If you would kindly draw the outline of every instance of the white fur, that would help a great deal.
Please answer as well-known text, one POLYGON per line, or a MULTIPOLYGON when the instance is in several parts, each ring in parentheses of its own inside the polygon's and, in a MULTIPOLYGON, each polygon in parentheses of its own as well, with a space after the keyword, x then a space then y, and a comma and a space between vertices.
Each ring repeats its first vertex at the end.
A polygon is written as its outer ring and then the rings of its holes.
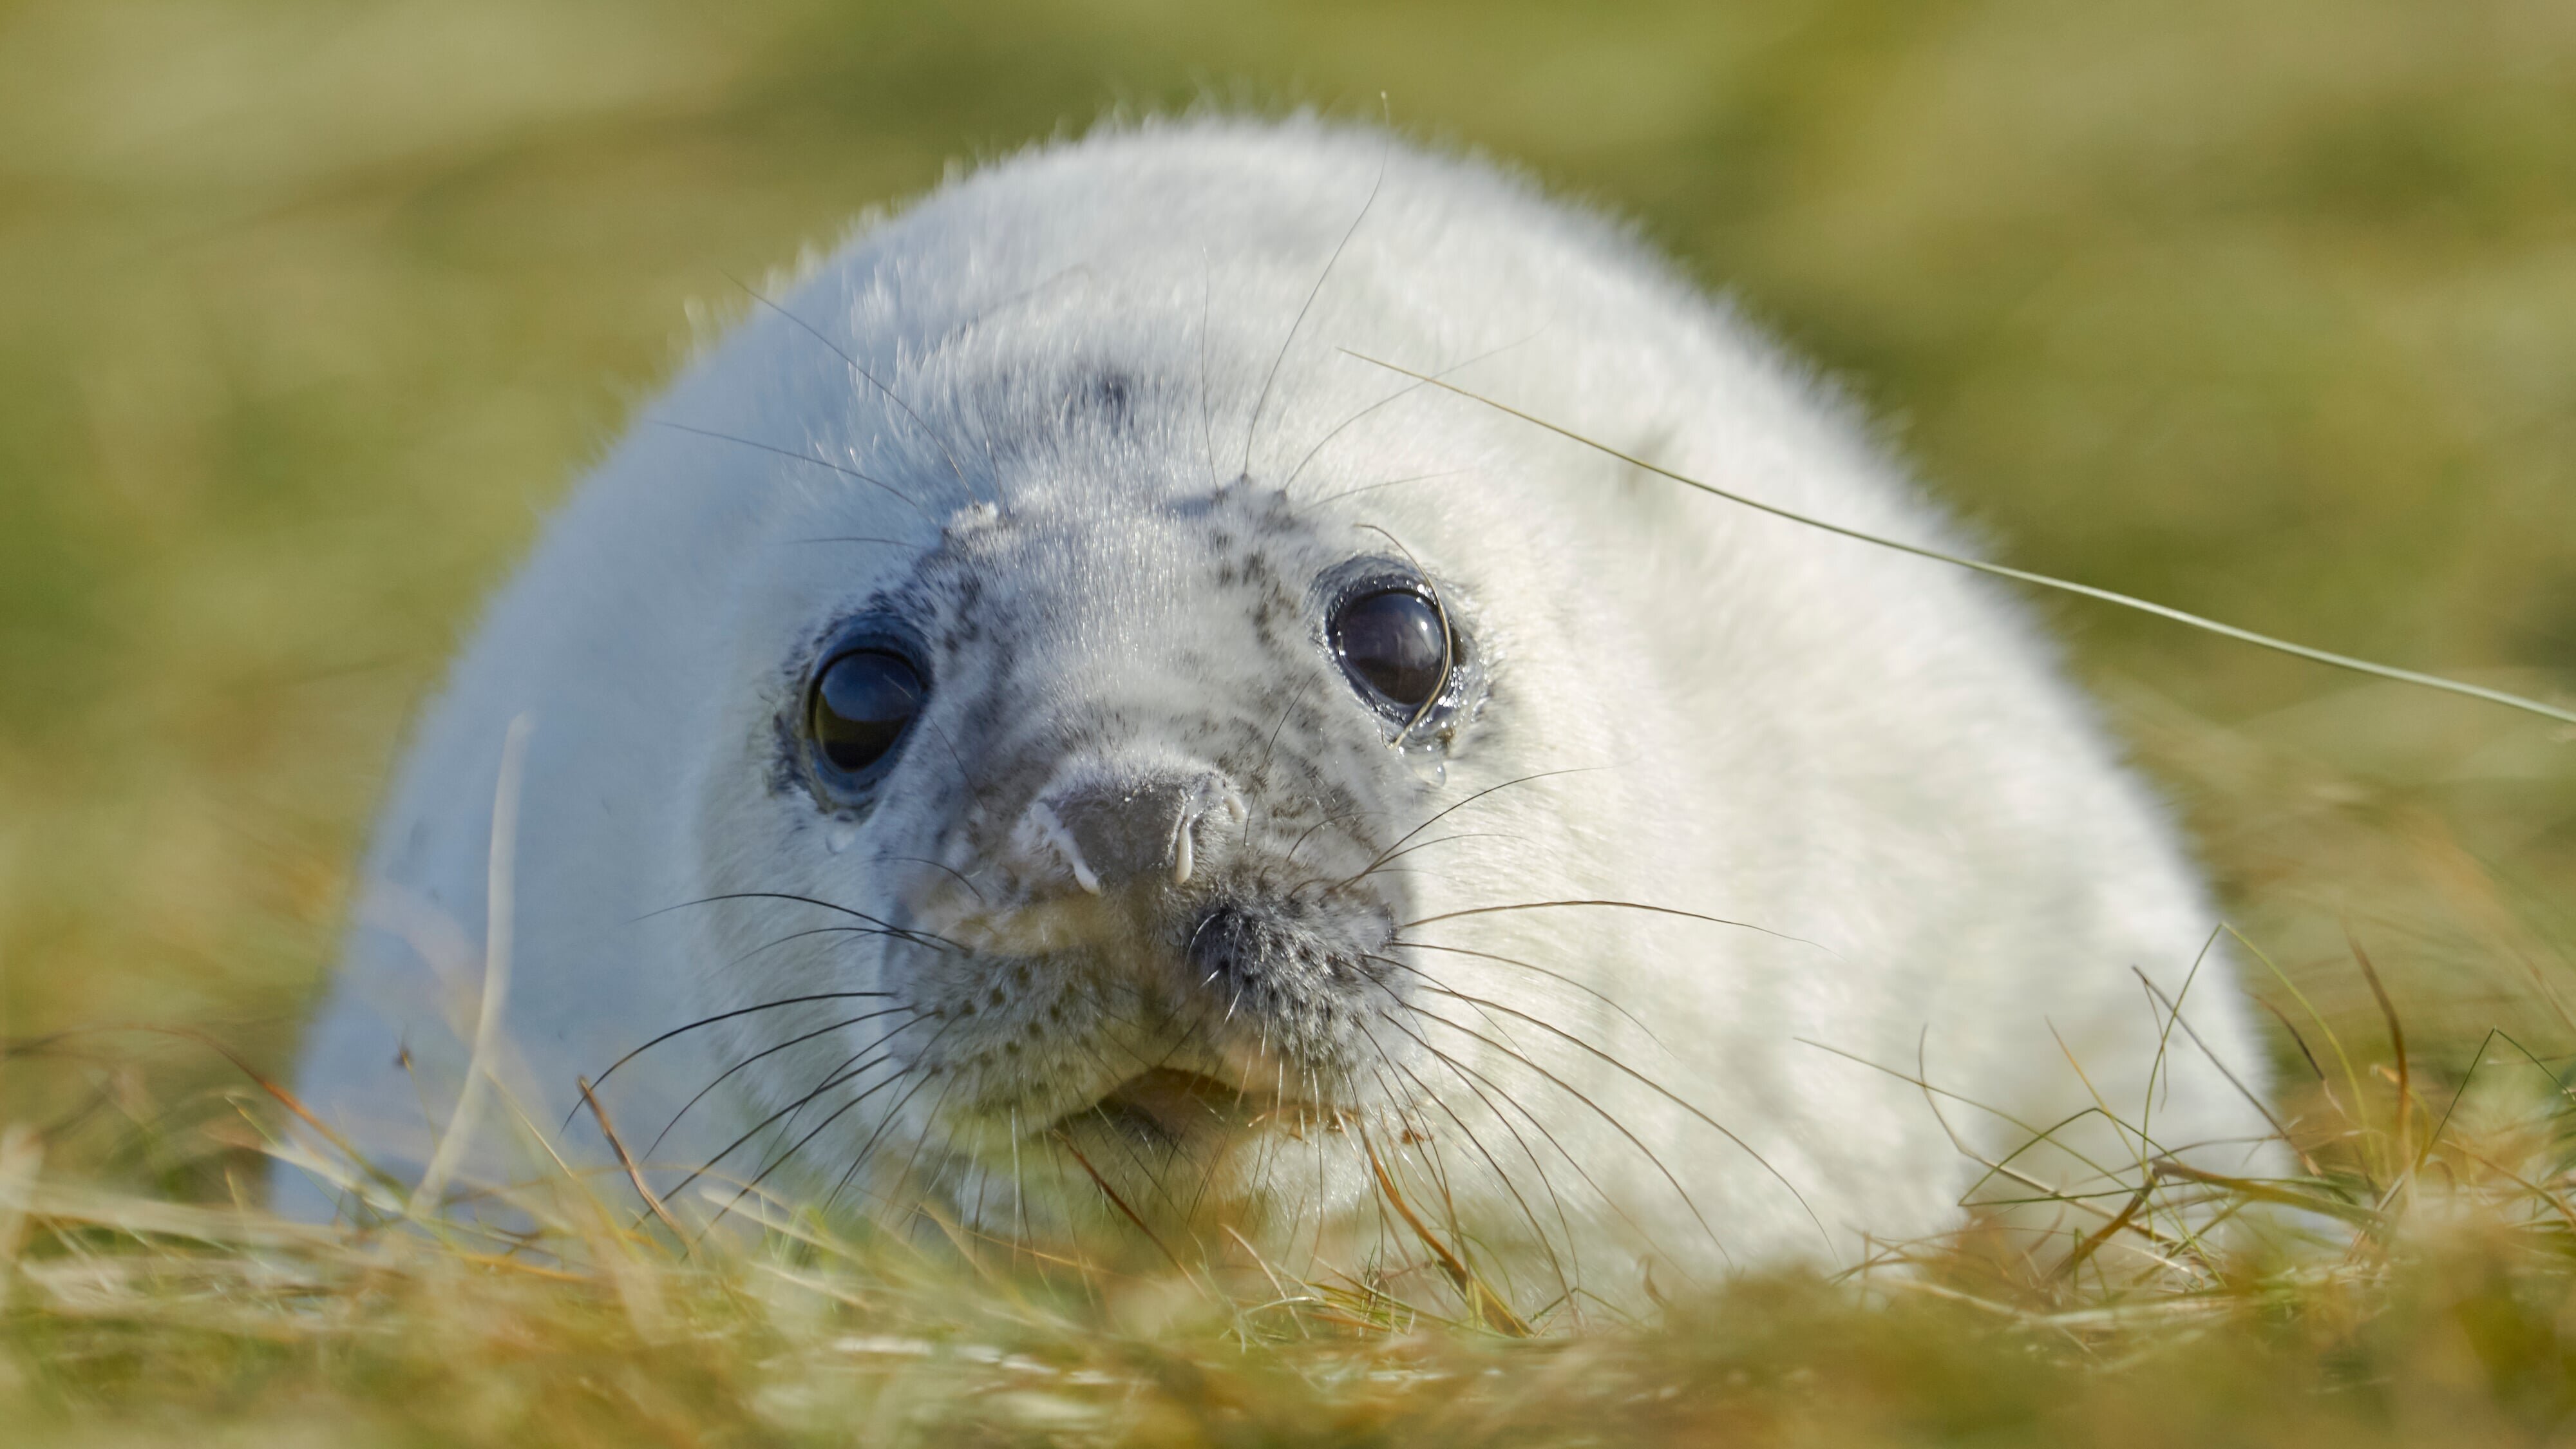
MULTIPOLYGON (((994 518, 1063 531, 1045 637, 1001 642, 1061 668, 1028 710, 1117 690, 1132 709, 1187 711, 1213 686, 1153 652, 1211 605, 1172 587, 1196 546, 1170 510, 1243 473, 1309 520, 1359 553, 1399 545, 1450 581, 1493 675, 1440 785, 1371 786, 1417 821, 1488 786, 1550 770, 1449 817, 1402 887, 1417 918, 1499 903, 1601 898, 1666 906, 1760 929, 1604 906, 1466 916, 1417 933, 1549 972, 1453 953, 1406 957, 1462 994, 1430 1002, 1451 1067, 1421 1053, 1406 1181, 1448 1180, 1459 1232, 1532 1304, 1569 1276, 1600 1297, 1634 1302, 1643 1257, 1686 1277, 1724 1263, 1854 1259, 1863 1242, 1943 1231, 1989 1157, 2100 1099, 2138 1120, 2161 1026, 2132 968, 2179 992, 2218 919, 2159 804, 2130 776, 2017 607, 1980 579, 1703 497, 1350 354, 1427 370, 1667 467, 1852 527, 1955 548, 1959 539, 1810 378, 1618 231, 1490 170, 1315 122, 1194 121, 1112 130, 989 165, 858 237, 691 366, 580 488, 491 612, 412 748, 366 867, 372 893, 305 1059, 299 1090, 391 1161, 423 1161, 455 1092, 476 997, 493 785, 508 722, 531 717, 504 1085, 544 1124, 574 1107, 575 1080, 690 1019, 797 991, 906 989, 876 938, 778 940, 833 920, 794 903, 706 898, 784 890, 956 925, 922 875, 870 864, 883 821, 843 823, 777 777, 778 723, 821 631, 948 536, 994 518), (1065 420, 1064 382, 1103 362, 1152 381, 1120 430, 1065 420), (827 458, 891 489, 762 448, 827 458)), ((992 1231, 1116 1232, 1081 1180, 1016 1171, 1003 1139, 886 1091, 841 1118, 826 1171, 778 1178, 818 1197, 889 1112, 921 1194, 992 1231)), ((1238 1161, 1239 1190, 1279 1194, 1264 1252, 1396 1265, 1419 1247, 1375 1205, 1355 1146, 1293 1173, 1238 1161)), ((2259 1114, 2177 1035, 2151 1115, 2157 1143, 2232 1169, 2258 1156, 2259 1114)), ((618 1072, 606 1094, 627 1137, 642 1139, 742 1052, 761 1016, 679 1037, 618 1072)), ((841 1052, 736 1076, 654 1154, 684 1169, 729 1140, 841 1052)), ((2185 1003, 2198 1036, 2259 1092, 2265 1063, 2222 953, 2212 953, 2185 1003)), ((2068 1137, 2107 1165, 2135 1167, 2141 1149, 2093 1121, 2068 1137)), ((517 1172, 487 1123, 475 1172, 517 1172)), ((563 1150, 594 1168, 607 1151, 585 1122, 563 1150)), ((2070 1182, 2083 1172, 2043 1152, 2022 1165, 2070 1182)))

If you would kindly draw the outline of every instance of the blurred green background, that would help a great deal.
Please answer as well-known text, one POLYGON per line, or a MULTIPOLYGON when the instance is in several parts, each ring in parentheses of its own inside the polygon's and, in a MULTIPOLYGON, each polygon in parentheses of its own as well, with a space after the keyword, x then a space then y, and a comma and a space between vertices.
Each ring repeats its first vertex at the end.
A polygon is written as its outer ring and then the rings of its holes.
MULTIPOLYGON (((2322 645, 2564 698, 2576 684, 2576 7, 2563 0, 1853 0, 1849 3, 924 5, 507 3, 471 0, 0 0, 0 1035, 117 1021, 198 1024, 277 1069, 332 942, 355 848, 411 712, 543 513, 702 327, 741 310, 733 284, 833 240, 861 209, 921 193, 951 165, 1124 112, 1217 102, 1393 118, 1407 132, 1517 158, 1556 186, 1624 213, 1861 396, 1933 487, 1990 530, 1998 556, 2322 645)), ((2450 1055, 2490 1024, 2575 1044, 2576 741, 2535 719, 2355 680, 2087 606, 2049 604, 2088 679, 2197 831, 2239 923, 2360 1037, 2379 1029, 2344 942, 2346 923, 2371 946, 2428 1055, 2450 1055)), ((102 1037, 0 1068, 7 1113, 97 1122, 237 1077, 197 1049, 102 1037)))

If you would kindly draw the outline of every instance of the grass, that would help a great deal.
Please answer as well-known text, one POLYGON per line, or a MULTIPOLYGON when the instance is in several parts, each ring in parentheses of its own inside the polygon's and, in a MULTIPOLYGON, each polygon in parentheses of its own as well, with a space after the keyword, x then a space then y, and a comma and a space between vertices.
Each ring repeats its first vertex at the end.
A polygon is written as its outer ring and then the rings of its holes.
MULTIPOLYGON (((1844 1275, 1756 1274, 1666 1306, 1662 1323, 1533 1336, 1509 1313, 1447 1316, 1405 1294, 1406 1275, 1272 1280, 1248 1294, 1181 1267, 1150 1272, 1023 1254, 955 1232, 927 1243, 880 1231, 858 1237, 725 1187, 647 1209, 614 1181, 547 1177, 501 1190, 530 1227, 509 1233, 409 1212, 407 1191, 297 1128, 293 1097, 254 1079, 161 1146, 212 1155, 247 1141, 280 1153, 377 1206, 367 1227, 283 1224, 249 1201, 180 1203, 47 1174, 34 1133, 0 1140, 0 1244, 10 1255, 0 1354, 19 1425, 62 1443, 195 1442, 214 1424, 240 1440, 376 1443, 1458 1443, 2044 1444, 2555 1441, 2575 1414, 2576 1213, 2566 1198, 2576 1108, 2558 1072, 2498 1034, 2454 1082, 2361 1068, 2329 1022, 2309 1016, 2317 1066, 2282 1104, 2303 1172, 2279 1183, 2232 1183, 2159 1167, 2069 1253, 2042 1260, 1999 1229, 1884 1250, 1844 1275), (2291 1210, 2262 1233, 2231 1239, 2210 1230, 2217 1216, 2291 1210), (760 1230, 706 1231, 718 1206, 760 1230)), ((1999 1172, 1981 1200, 2017 1193, 1999 1172)))
POLYGON ((0 1037, 4 1275, 0 1408, 17 1437, 45 1442, 529 1443, 994 1439, 2059 1443, 2548 1440, 2574 1406, 2563 1064, 2576 1045, 2576 741, 2546 722, 2317 669, 2078 602, 2049 606, 2117 726, 2193 827, 2234 923, 2266 954, 2285 1122, 2319 1169, 2299 1190, 2361 1214, 2352 1249, 2290 1259, 2228 1252, 2047 1280, 1982 1239, 1918 1247, 1915 1275, 1747 1281, 1674 1309, 1670 1330, 1519 1342, 1364 1302, 1252 1315, 1171 1280, 988 1268, 998 1284, 896 1243, 779 1239, 680 1255, 612 1184, 532 1184, 555 1207, 547 1241, 512 1255, 424 1229, 313 1235, 236 1204, 285 1108, 253 1083, 281 1076, 348 896, 348 864, 410 711, 540 515, 733 286, 937 178, 949 157, 1004 149, 1115 105, 1312 100, 1494 150, 1619 209, 1860 393, 1933 485, 1996 538, 1985 556, 2317 646, 2563 704, 2576 680, 2576 14, 2550 0, 2104 0, 1759 0, 1557 8, 1518 3, 909 6, 367 0, 0 0, 0 1037))

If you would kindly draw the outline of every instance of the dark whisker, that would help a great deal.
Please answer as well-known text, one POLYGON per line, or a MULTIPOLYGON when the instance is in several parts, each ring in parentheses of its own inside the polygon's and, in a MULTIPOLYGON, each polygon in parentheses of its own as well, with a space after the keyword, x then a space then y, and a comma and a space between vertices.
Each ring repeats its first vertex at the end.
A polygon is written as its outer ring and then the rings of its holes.
POLYGON ((1327 814, 1304 830, 1279 862, 1282 867, 1292 864, 1296 855, 1313 835, 1324 828, 1358 818, 1367 812, 1355 809, 1327 814))
POLYGON ((1533 773, 1501 782, 1474 792, 1434 813, 1390 844, 1380 856, 1351 879, 1356 880, 1381 863, 1394 851, 1401 848, 1442 819, 1453 813, 1502 790, 1545 779, 1578 773, 1594 772, 1608 767, 1577 767, 1533 773))
MULTIPOLYGON (((1497 1179, 1518 1205, 1562 1286, 1571 1284, 1566 1264, 1559 1257, 1540 1220, 1514 1180, 1461 1117, 1409 1067, 1388 1052, 1363 1023, 1361 1031, 1379 1055, 1381 1063, 1392 1068, 1412 1083, 1422 1100, 1427 1100, 1457 1125, 1460 1134, 1493 1171, 1497 1179)), ((1549 1196, 1571 1252, 1575 1239, 1560 1202, 1549 1185, 1549 1196)), ((1542 1186, 1547 1186, 1545 1170, 1522 1142, 1523 1152, 1538 1170, 1542 1186)), ((1518 1133, 1497 1111, 1496 1116, 1519 1143, 1518 1133)), ((1454 1204, 1452 1210, 1454 1232, 1454 1204)))
POLYGON ((1539 1065, 1528 1056, 1463 1024, 1417 1007, 1408 1009, 1418 1018, 1444 1025, 1499 1051, 1582 1104, 1636 1148, 1670 1184, 1716 1248, 1732 1262, 1721 1239, 1670 1168, 1619 1119, 1561 1077, 1539 1065))
MULTIPOLYGON (((889 1107, 884 1117, 861 1145, 832 1191, 820 1205, 826 1211, 872 1155, 876 1147, 901 1120, 903 1109, 941 1073, 935 1068, 923 1073, 917 1082, 889 1107)), ((939 1108, 956 1085, 956 1078, 949 1077, 938 1098, 934 1100, 930 1115, 935 1120, 939 1108)), ((927 1131, 916 1138, 915 1155, 927 1139, 927 1131)), ((811 1133, 785 1156, 790 1156, 813 1138, 811 1133)))
MULTIPOLYGON (((875 991, 850 992, 844 991, 811 994, 785 998, 734 1009, 702 1018, 658 1035, 622 1056, 591 1082, 594 1090, 602 1086, 615 1071, 646 1051, 681 1035, 734 1018, 793 1005, 833 1000, 891 997, 894 993, 875 991)), ((564 1126, 568 1127, 573 1117, 567 1116, 564 1126)))
POLYGON ((1599 1060, 1674 1104, 1729 1140, 1755 1160, 1797 1200, 1830 1249, 1834 1243, 1830 1233, 1794 1184, 1743 1138, 1692 1103, 1603 1050, 1537 1016, 1488 1000, 1436 985, 1430 988, 1436 993, 1514 1017, 1563 1040, 1599 1060))
POLYGON ((1484 839, 1518 840, 1522 837, 1500 832, 1462 832, 1449 836, 1432 838, 1382 855, 1355 875, 1346 878, 1337 885, 1347 887, 1383 869, 1394 861, 1417 851, 1442 844, 1484 839))
MULTIPOLYGON (((1315 687, 1315 682, 1311 678, 1297 689, 1281 712, 1279 719, 1268 737, 1261 760, 1246 772, 1246 783, 1265 787, 1269 785, 1269 775, 1279 741, 1287 725, 1315 687)), ((1248 802, 1240 828, 1240 837, 1248 843, 1259 807, 1248 802)))
MULTIPOLYGON (((892 1052, 884 1052, 851 1066, 856 1057, 846 1058, 814 1088, 801 1096, 795 1101, 764 1118, 688 1175, 665 1196, 674 1197, 693 1182, 710 1171, 726 1157, 772 1125, 799 1112, 833 1088, 854 1080, 876 1066, 893 1059, 892 1052)), ((844 1112, 887 1084, 902 1080, 904 1073, 900 1071, 844 1106, 840 1111, 844 1112)), ((933 1049, 955 1023, 952 1019, 925 1043, 923 1049, 925 1053, 933 1049)), ((758 1184, 756 1178, 744 1191, 758 1184)), ((740 1194, 733 1201, 739 1202, 740 1194)))
POLYGON ((1208 350, 1212 303, 1212 257, 1203 246, 1202 297, 1202 315, 1198 339, 1199 385, 1203 451, 1210 486, 1215 487, 1221 484, 1214 461, 1208 350))
POLYGON ((1568 1254, 1573 1257, 1575 1274, 1580 1276, 1579 1239, 1572 1230, 1562 1201, 1541 1160, 1486 1089, 1490 1089, 1504 1104, 1520 1114, 1610 1209, 1644 1238, 1652 1237, 1628 1215, 1614 1196, 1604 1189, 1534 1113, 1505 1087, 1434 1046, 1429 1040, 1382 1010, 1377 1015, 1456 1076, 1496 1117, 1534 1167, 1567 1236, 1568 1254))
POLYGON ((980 888, 970 879, 960 871, 939 861, 917 856, 882 854, 873 858, 881 862, 900 862, 924 865, 943 872, 956 880, 973 894, 980 904, 989 904, 980 888))
MULTIPOLYGON (((798 1112, 832 1089, 852 1081, 893 1058, 891 1053, 869 1054, 864 1048, 861 1053, 845 1058, 812 1089, 787 1106, 778 1109, 759 1121, 687 1175, 666 1194, 666 1198, 674 1197, 772 1125, 798 1112)), ((902 1073, 885 1079, 890 1082, 902 1080, 902 1073)))
POLYGON ((794 893, 749 891, 725 893, 704 897, 651 911, 636 919, 643 920, 680 910, 708 904, 739 900, 781 900, 810 905, 856 919, 913 943, 933 948, 964 953, 970 950, 962 944, 933 934, 906 929, 864 912, 817 898, 794 893))
MULTIPOLYGON (((728 1213, 770 1176, 841 1117, 860 1105, 877 1092, 904 1080, 906 1074, 898 1073, 859 1093, 826 1116, 823 1120, 774 1158, 736 1192, 710 1221, 710 1227, 728 1213)), ((891 1112, 878 1129, 880 1133, 894 1120, 891 1112)), ((897 1110, 913 1094, 908 1092, 897 1104, 897 1110)), ((917 1084, 912 1092, 920 1090, 917 1084)))
POLYGON ((793 932, 753 948, 729 960, 723 969, 730 970, 766 952, 802 939, 819 936, 840 935, 852 935, 878 937, 895 936, 902 934, 890 928, 871 926, 826 926, 793 932))
MULTIPOLYGON (((644 1154, 648 1158, 652 1153, 695 1105, 724 1082, 757 1062, 794 1046, 848 1027, 859 1025, 900 1011, 910 1013, 913 1021, 922 1019, 921 1014, 910 1007, 894 1007, 836 1021, 817 1029, 800 1034, 751 1054, 726 1069, 694 1094, 670 1119, 646 1148, 644 1154)), ((861 1049, 861 1053, 879 1051, 903 1026, 889 1030, 861 1049)))
MULTIPOLYGON (((820 1206, 820 1211, 828 1213, 833 1204, 854 1179, 872 1151, 878 1138, 899 1119, 902 1109, 918 1091, 917 1087, 890 1110, 886 1121, 857 1154, 820 1206)), ((916 1136, 914 1148, 888 1193, 880 1195, 883 1200, 900 1201, 929 1138, 926 1130, 916 1136)), ((948 1096, 955 1088, 957 1078, 950 1077, 926 1114, 932 1123, 937 1122, 948 1096)), ((949 1140, 954 1141, 954 1127, 948 1133, 949 1140)), ((925 1076, 921 1085, 926 1086, 930 1078, 925 1076)))
POLYGON ((939 728, 935 720, 923 719, 919 724, 929 729, 940 742, 957 774, 960 783, 980 807, 990 809, 990 803, 975 772, 967 766, 954 741, 945 729, 939 728))

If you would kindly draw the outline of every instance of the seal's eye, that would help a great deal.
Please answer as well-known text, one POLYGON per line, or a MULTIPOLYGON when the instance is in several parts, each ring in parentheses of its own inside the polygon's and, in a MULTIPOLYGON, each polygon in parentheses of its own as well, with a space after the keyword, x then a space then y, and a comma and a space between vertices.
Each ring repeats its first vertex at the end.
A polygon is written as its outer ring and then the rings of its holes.
POLYGON ((836 770, 852 775, 864 771, 887 755, 920 709, 924 690, 918 671, 899 654, 866 648, 845 653, 832 660, 815 678, 809 709, 809 730, 822 759, 836 770))
POLYGON ((1331 647, 1354 683, 1387 703, 1408 712, 1420 711, 1439 694, 1449 675, 1448 633, 1435 603, 1409 588, 1396 588, 1363 595, 1343 604, 1329 623, 1331 647))

